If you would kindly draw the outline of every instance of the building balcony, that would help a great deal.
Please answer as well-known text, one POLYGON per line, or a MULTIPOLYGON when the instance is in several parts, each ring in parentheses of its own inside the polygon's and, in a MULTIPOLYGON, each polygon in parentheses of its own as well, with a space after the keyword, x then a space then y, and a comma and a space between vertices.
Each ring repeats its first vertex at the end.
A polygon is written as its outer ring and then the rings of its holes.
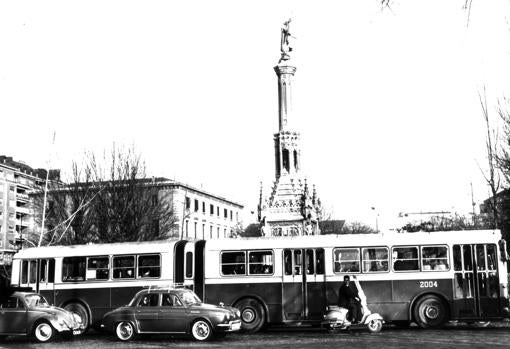
POLYGON ((30 209, 27 207, 18 207, 20 206, 16 207, 16 213, 25 214, 30 214, 30 209))
POLYGON ((28 218, 26 219, 16 219, 15 223, 17 227, 18 226, 28 227, 30 222, 29 222, 28 218))
POLYGON ((28 194, 22 193, 17 193, 16 195, 16 199, 20 201, 28 202, 29 201, 29 197, 28 194))

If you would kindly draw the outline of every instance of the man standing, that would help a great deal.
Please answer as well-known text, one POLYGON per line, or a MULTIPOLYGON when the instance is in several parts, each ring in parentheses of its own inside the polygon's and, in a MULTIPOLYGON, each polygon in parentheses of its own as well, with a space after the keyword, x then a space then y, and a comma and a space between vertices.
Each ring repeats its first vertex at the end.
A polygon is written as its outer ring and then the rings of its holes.
POLYGON ((349 275, 345 275, 343 283, 339 290, 339 306, 345 308, 349 310, 348 317, 348 321, 355 322, 359 321, 360 316, 360 300, 357 289, 355 284, 351 283, 349 275))

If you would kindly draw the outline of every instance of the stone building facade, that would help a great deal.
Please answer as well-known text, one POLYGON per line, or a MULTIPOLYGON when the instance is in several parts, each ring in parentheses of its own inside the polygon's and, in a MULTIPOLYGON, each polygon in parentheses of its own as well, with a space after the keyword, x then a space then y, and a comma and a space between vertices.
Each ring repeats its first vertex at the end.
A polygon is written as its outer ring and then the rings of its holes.
MULTIPOLYGON (((29 192, 34 189, 42 189, 46 180, 46 170, 42 169, 34 169, 22 162, 18 161, 14 161, 12 157, 1 155, 0 158, 0 265, 10 265, 12 261, 12 257, 18 248, 16 242, 21 240, 30 231, 34 230, 34 220, 33 211, 30 205, 29 192)), ((50 170, 50 180, 58 180, 60 174, 58 170, 50 170)))

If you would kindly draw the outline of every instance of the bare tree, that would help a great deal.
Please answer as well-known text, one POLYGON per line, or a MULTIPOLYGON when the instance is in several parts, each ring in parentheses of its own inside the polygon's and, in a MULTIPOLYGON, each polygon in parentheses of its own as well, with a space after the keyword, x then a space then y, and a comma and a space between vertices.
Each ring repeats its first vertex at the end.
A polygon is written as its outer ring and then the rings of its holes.
POLYGON ((127 149, 117 148, 114 144, 108 155, 105 154, 102 162, 98 162, 95 154, 89 154, 89 164, 94 183, 101 191, 97 196, 94 206, 97 240, 103 242, 139 241, 161 239, 170 237, 174 230, 176 222, 176 216, 173 211, 171 194, 163 192, 156 179, 147 177, 145 163, 133 147, 127 149))
MULTIPOLYGON (((133 147, 128 149, 118 148, 114 145, 110 151, 105 152, 100 162, 94 153, 87 153, 82 167, 73 162, 72 175, 67 185, 61 182, 50 183, 48 194, 48 201, 45 220, 45 233, 43 237, 43 244, 77 244, 91 242, 113 242, 154 240, 172 237, 175 229, 176 218, 173 211, 173 199, 171 191, 166 191, 160 184, 162 179, 147 178, 143 160, 133 147)), ((33 200, 35 212, 43 212, 42 193, 37 193, 33 200)), ((41 222, 43 216, 38 216, 35 221, 41 222)))
POLYGON ((341 231, 341 234, 371 234, 376 233, 378 232, 366 224, 359 222, 351 222, 349 223, 344 225, 341 231))
POLYGON ((497 199, 497 195, 500 189, 501 183, 501 179, 499 169, 499 165, 501 161, 498 156, 498 132, 491 126, 487 104, 486 93, 484 87, 483 96, 479 92, 479 99, 482 109, 482 113, 486 126, 486 137, 485 141, 486 145, 487 165, 487 171, 482 170, 482 173, 489 188, 491 196, 489 202, 489 210, 490 210, 494 226, 493 229, 498 227, 499 216, 497 199))

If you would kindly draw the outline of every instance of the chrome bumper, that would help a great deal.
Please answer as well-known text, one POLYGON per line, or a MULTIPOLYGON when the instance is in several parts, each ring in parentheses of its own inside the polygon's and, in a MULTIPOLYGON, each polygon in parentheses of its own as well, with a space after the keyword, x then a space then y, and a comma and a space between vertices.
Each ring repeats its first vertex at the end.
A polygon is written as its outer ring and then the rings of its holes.
POLYGON ((223 331, 226 332, 230 332, 237 331, 241 329, 241 322, 240 320, 236 320, 234 321, 230 321, 229 323, 223 324, 218 324, 217 327, 223 331))

